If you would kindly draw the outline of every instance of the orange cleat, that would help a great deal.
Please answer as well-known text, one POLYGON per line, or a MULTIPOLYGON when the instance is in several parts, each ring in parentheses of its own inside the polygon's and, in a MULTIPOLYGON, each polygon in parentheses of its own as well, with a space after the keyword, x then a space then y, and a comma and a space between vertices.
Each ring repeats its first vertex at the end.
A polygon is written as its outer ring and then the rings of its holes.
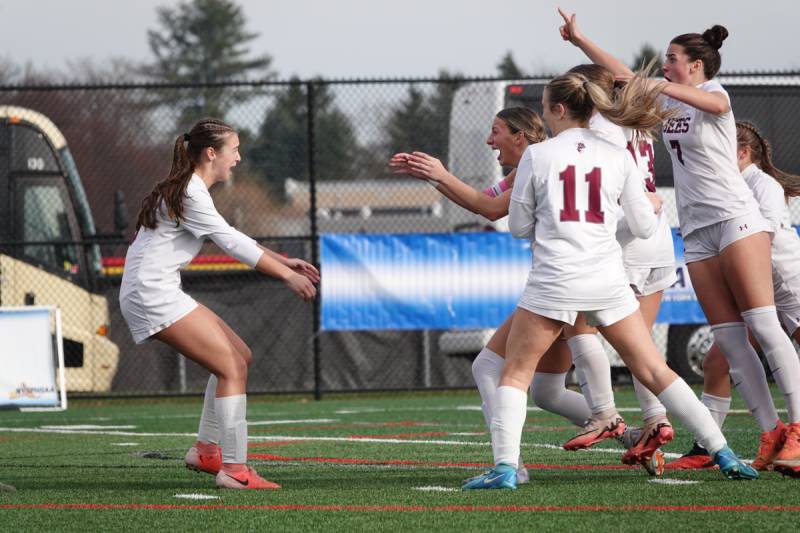
POLYGON ((681 457, 676 460, 666 464, 664 469, 671 470, 684 470, 705 469, 718 468, 707 451, 696 443, 694 443, 692 449, 681 457))
POLYGON ((280 485, 270 481, 266 480, 259 476, 255 470, 251 468, 245 468, 247 469, 239 472, 228 472, 221 470, 216 477, 216 484, 218 488, 241 489, 263 490, 264 489, 281 489, 280 485))
POLYGON ((778 454, 784 446, 785 436, 787 427, 778 419, 776 426, 773 430, 762 433, 756 459, 753 462, 751 466, 755 469, 760 471, 773 470, 773 462, 778 454))
POLYGON ((774 470, 779 472, 784 475, 792 477, 800 478, 800 423, 793 423, 786 426, 785 434, 785 439, 782 447, 773 460, 774 470))
POLYGON ((622 436, 625 430, 625 421, 620 417, 619 413, 615 412, 610 416, 605 418, 601 418, 593 416, 589 418, 583 427, 584 431, 566 442, 563 446, 564 449, 572 451, 588 448, 606 439, 622 436))
POLYGON ((630 465, 648 463, 658 449, 659 448, 673 439, 674 433, 672 426, 668 421, 664 420, 659 422, 645 426, 642 430, 640 438, 622 455, 622 463, 630 465))
POLYGON ((204 472, 216 475, 222 468, 222 452, 220 447, 216 446, 216 453, 204 453, 200 451, 196 445, 190 448, 187 452, 184 459, 186 468, 198 472, 204 472))

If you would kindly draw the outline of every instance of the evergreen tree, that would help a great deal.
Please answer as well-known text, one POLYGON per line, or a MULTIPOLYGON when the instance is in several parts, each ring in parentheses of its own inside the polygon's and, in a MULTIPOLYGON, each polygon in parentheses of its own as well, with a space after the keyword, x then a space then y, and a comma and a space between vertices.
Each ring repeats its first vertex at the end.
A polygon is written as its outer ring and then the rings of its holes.
POLYGON ((508 79, 514 79, 526 77, 526 74, 519 68, 514 59, 511 51, 508 51, 497 65, 498 77, 508 79))
MULTIPOLYGON (((197 83, 212 84, 218 82, 271 77, 271 58, 267 54, 252 57, 247 44, 257 38, 258 34, 246 31, 246 19, 241 8, 232 0, 190 0, 179 4, 175 8, 161 7, 157 8, 159 29, 148 30, 148 44, 155 58, 154 62, 143 67, 142 72, 151 79, 171 83, 197 83)), ((226 110, 233 105, 241 103, 256 94, 252 89, 245 90, 217 87, 207 87, 196 91, 183 91, 157 95, 155 104, 177 106, 181 111, 180 125, 186 125, 203 116, 224 117, 226 110)))
POLYGON ((658 61, 663 54, 648 43, 644 43, 637 53, 631 65, 632 70, 637 70, 647 66, 651 60, 656 59, 654 66, 654 70, 652 74, 659 77, 663 75, 661 69, 659 68, 660 64, 658 61))
POLYGON ((450 118, 454 93, 461 84, 462 75, 440 70, 439 76, 440 82, 436 84, 431 93, 427 94, 414 85, 410 86, 407 97, 391 115, 387 124, 388 140, 387 152, 391 154, 404 151, 424 151, 447 162, 450 118))
MULTIPOLYGON (((298 78, 292 78, 294 83, 277 96, 274 103, 267 113, 244 161, 254 174, 263 177, 275 191, 281 191, 286 178, 309 180, 308 153, 308 113, 306 85, 299 83, 298 78)), ((357 148, 354 130, 349 118, 336 106, 327 84, 314 84, 314 128, 315 176, 320 180, 351 179, 357 148)))

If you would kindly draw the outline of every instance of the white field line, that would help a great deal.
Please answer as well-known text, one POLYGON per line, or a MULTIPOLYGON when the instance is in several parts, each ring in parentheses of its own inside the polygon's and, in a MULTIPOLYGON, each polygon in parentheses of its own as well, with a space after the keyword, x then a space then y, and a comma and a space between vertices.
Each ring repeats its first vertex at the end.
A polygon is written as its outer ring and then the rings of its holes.
POLYGON ((312 423, 327 423, 338 422, 338 419, 328 419, 324 418, 322 419, 307 419, 285 420, 272 420, 252 421, 248 421, 246 425, 250 426, 277 425, 293 424, 312 423))
POLYGON ((419 487, 412 487, 413 491, 414 490, 429 492, 459 492, 461 489, 453 487, 433 486, 421 486, 419 487))
POLYGON ((102 425, 80 424, 76 424, 74 425, 47 425, 39 426, 43 429, 64 430, 109 430, 132 429, 136 429, 137 425, 102 425))
POLYGON ((222 499, 218 496, 213 495, 198 493, 192 493, 188 494, 175 494, 174 497, 177 498, 199 500, 203 500, 222 499))
POLYGON ((688 480, 665 478, 656 478, 647 480, 649 483, 671 485, 683 485, 698 484, 702 481, 692 480, 688 480))
MULTIPOLYGON (((380 438, 323 437, 283 436, 256 436, 250 435, 247 440, 259 442, 279 441, 334 442, 361 443, 396 444, 432 445, 439 446, 474 446, 489 447, 490 443, 485 441, 443 440, 431 440, 380 438)), ((196 437, 196 433, 160 433, 138 432, 110 431, 71 430, 59 429, 33 428, 8 428, 0 427, 0 432, 60 434, 94 435, 105 436, 163 437, 196 437)), ((618 455, 624 452, 624 449, 600 448, 594 448, 587 450, 583 450, 582 453, 605 453, 618 455)), ((522 448, 534 448, 562 450, 561 446, 557 445, 536 443, 521 443, 522 448)), ((665 458, 677 458, 682 455, 675 453, 665 453, 665 458)))
MULTIPOLYGON (((391 412, 413 412, 417 411, 421 412, 430 411, 481 411, 481 405, 458 405, 460 406, 446 407, 388 408, 341 409, 334 412, 337 414, 361 414, 391 412)), ((639 407, 619 407, 618 412, 641 412, 639 407)), ((554 414, 536 406, 527 406, 528 412, 540 412, 554 414)), ((732 409, 727 414, 747 414, 750 412, 746 409, 732 409)), ((776 409, 780 413, 786 413, 787 409, 776 409)))

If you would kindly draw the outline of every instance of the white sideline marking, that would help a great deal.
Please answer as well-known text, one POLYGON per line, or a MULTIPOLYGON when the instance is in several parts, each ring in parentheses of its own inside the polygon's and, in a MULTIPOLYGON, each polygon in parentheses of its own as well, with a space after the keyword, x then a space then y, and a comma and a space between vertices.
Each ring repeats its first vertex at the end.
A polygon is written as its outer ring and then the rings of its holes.
POLYGON ((256 421, 252 422, 248 421, 247 425, 250 426, 275 425, 302 423, 327 423, 338 422, 338 419, 298 419, 294 420, 270 420, 256 421))
POLYGON ((137 425, 96 425, 86 424, 82 425, 78 424, 79 425, 49 425, 39 426, 43 429, 64 430, 93 430, 116 429, 114 430, 123 429, 136 429, 137 425))
POLYGON ((198 500, 203 500, 222 499, 218 496, 198 493, 192 493, 188 494, 175 494, 174 497, 177 498, 189 499, 198 500))
MULTIPOLYGON (((389 412, 440 411, 482 411, 480 405, 461 405, 452 407, 400 408, 385 408, 343 409, 335 411, 336 414, 350 414, 373 413, 389 412)), ((622 407, 617 409, 620 412, 640 412, 640 407, 622 407)), ((750 412, 745 409, 734 409, 727 412, 730 414, 747 414, 750 412)), ((528 406, 527 411, 550 413, 549 412, 536 406, 528 406)), ((777 413, 786 413, 787 409, 777 409, 777 413)))
POLYGON ((411 489, 420 491, 431 492, 455 492, 461 489, 451 487, 435 486, 422 486, 420 487, 414 487, 411 489))
POLYGON ((139 444, 140 443, 132 442, 121 442, 117 443, 111 443, 111 445, 116 446, 138 446, 139 444))
POLYGON ((454 436, 478 436, 487 435, 487 433, 485 432, 452 432, 448 434, 454 436))
POLYGON ((683 485, 698 484, 702 481, 690 480, 686 480, 666 478, 658 478, 654 479, 649 479, 648 482, 650 483, 670 485, 683 485))
MULTIPOLYGON (((482 446, 487 447, 491 444, 487 441, 438 440, 397 439, 379 438, 324 437, 284 436, 277 435, 266 436, 250 435, 247 440, 254 441, 300 441, 366 443, 399 444, 435 445, 454 446, 482 446)), ((112 436, 159 437, 196 437, 197 433, 155 433, 112 431, 69 430, 40 428, 12 428, 0 427, 0 432, 33 433, 66 434, 112 436)), ((626 450, 613 448, 592 448, 588 450, 582 450, 577 453, 600 453, 621 454, 626 450)), ((521 447, 562 450, 561 446, 549 444, 531 443, 522 443, 521 447)), ((665 458, 678 458, 682 454, 674 453, 664 453, 665 458)))

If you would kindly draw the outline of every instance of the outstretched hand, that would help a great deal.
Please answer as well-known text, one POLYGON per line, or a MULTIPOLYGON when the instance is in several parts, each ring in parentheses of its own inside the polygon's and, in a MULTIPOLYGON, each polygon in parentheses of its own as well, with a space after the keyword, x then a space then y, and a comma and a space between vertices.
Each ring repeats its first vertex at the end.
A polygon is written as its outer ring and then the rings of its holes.
POLYGON ((574 13, 568 16, 559 6, 558 11, 565 23, 559 27, 560 34, 563 40, 568 41, 577 46, 579 40, 583 37, 576 23, 576 14, 574 13))
POLYGON ((407 174, 420 179, 425 179, 430 181, 439 182, 448 174, 440 160, 423 152, 414 152, 410 153, 400 153, 396 154, 390 159, 389 164, 395 174, 407 174))
POLYGON ((309 301, 314 299, 316 295, 316 288, 310 280, 305 275, 295 272, 285 279, 285 283, 289 289, 305 301, 309 301))
POLYGON ((313 283, 319 283, 320 279, 319 270, 311 264, 303 260, 295 258, 290 258, 285 261, 286 265, 295 272, 304 276, 313 283))

